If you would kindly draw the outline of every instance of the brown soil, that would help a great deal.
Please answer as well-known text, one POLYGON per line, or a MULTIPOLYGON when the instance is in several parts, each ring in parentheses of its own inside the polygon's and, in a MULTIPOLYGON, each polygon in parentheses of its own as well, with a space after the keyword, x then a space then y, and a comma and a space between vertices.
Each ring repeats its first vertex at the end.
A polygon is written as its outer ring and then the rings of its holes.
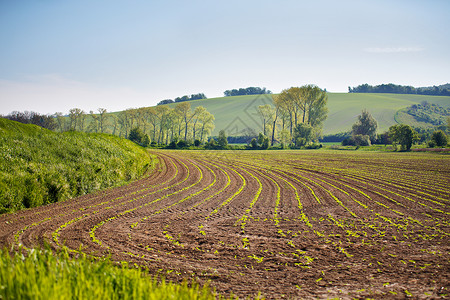
POLYGON ((59 203, 0 216, 0 246, 33 247, 48 244, 55 249, 66 246, 75 253, 80 250, 95 256, 111 255, 112 260, 129 262, 145 268, 153 275, 163 275, 174 282, 188 278, 210 284, 218 293, 243 297, 261 295, 268 298, 413 298, 426 299, 450 296, 450 237, 450 157, 437 154, 402 154, 394 155, 370 153, 354 155, 320 152, 258 152, 156 151, 161 163, 151 175, 130 185, 104 191, 59 203))

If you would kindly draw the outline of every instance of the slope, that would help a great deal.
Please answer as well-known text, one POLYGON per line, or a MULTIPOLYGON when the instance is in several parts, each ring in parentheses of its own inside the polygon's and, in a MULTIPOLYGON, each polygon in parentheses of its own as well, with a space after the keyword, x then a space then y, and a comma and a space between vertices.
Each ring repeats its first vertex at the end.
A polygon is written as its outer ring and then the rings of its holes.
POLYGON ((152 159, 145 150, 128 140, 105 134, 90 134, 79 132, 72 132, 58 133, 33 125, 27 125, 0 118, 0 213, 15 211, 24 208, 34 207, 64 200, 109 187, 119 185, 142 176, 152 163, 152 159))

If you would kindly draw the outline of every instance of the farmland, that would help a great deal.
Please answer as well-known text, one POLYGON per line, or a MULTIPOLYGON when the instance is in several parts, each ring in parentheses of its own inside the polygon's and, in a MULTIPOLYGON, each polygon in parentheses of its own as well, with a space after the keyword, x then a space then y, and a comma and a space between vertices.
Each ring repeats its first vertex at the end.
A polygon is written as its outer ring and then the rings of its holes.
POLYGON ((159 161, 154 171, 145 178, 124 186, 49 205, 0 216, 0 245, 25 248, 42 247, 48 244, 55 249, 66 248, 75 255, 80 251, 93 257, 110 255, 112 260, 144 268, 151 274, 158 274, 176 282, 190 277, 201 283, 211 282, 211 286, 224 295, 234 294, 241 297, 261 295, 270 298, 321 297, 355 297, 428 298, 449 295, 450 267, 448 257, 450 249, 450 189, 450 156, 440 154, 408 153, 337 152, 323 151, 152 151, 159 161))

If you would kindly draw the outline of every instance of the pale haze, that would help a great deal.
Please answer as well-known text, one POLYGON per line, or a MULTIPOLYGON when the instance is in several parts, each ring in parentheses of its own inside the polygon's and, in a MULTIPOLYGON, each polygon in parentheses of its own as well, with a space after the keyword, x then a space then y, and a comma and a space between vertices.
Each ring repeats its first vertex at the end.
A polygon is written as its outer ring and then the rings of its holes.
POLYGON ((448 32, 450 27, 450 1, 383 0, 373 1, 139 1, 12 1, 0 0, 0 114, 26 110, 44 113, 67 112, 71 108, 77 107, 87 112, 101 107, 111 111, 155 105, 161 100, 203 92, 208 98, 222 97, 224 90, 251 86, 264 87, 276 93, 286 88, 312 83, 331 92, 347 92, 348 87, 366 83, 372 84, 393 83, 419 87, 450 83, 450 41, 448 32))

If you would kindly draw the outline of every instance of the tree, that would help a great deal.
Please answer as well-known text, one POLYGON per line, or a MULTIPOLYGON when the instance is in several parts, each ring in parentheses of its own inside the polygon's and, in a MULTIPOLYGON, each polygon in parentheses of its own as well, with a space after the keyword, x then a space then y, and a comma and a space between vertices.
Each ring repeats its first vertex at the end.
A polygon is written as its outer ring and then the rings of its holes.
POLYGON ((74 131, 78 128, 76 127, 83 127, 83 124, 80 123, 85 120, 84 119, 84 117, 82 120, 82 116, 86 115, 84 114, 86 113, 82 110, 78 108, 74 108, 69 110, 70 127, 69 128, 74 131))
POLYGON ((264 150, 269 148, 269 138, 265 136, 264 135, 263 141, 261 146, 262 150, 263 148, 264 150))
POLYGON ((219 133, 218 142, 218 146, 222 149, 226 149, 228 145, 227 137, 225 131, 226 130, 220 130, 219 133))
POLYGON ((148 147, 151 143, 151 141, 148 135, 147 134, 143 134, 143 136, 141 140, 141 146, 146 147, 148 147))
POLYGON ((287 148, 287 144, 288 145, 291 138, 289 131, 286 129, 284 129, 279 132, 279 138, 281 145, 281 146, 283 149, 287 148))
POLYGON ((250 143, 252 149, 257 149, 258 147, 258 143, 256 139, 257 138, 253 138, 250 143))
POLYGON ((128 138, 130 140, 138 144, 141 144, 142 140, 144 137, 144 135, 140 128, 136 127, 134 127, 130 132, 128 138))
POLYGON ((99 128, 101 133, 104 133, 107 125, 108 125, 107 123, 108 121, 107 110, 103 108, 98 108, 99 115, 98 116, 99 128))
POLYGON ((313 127, 311 125, 303 123, 300 123, 295 127, 294 132, 294 136, 295 144, 298 146, 304 146, 310 142, 311 142, 312 138, 313 127))
POLYGON ((397 148, 397 144, 401 144, 401 150, 404 151, 409 151, 411 148, 414 141, 418 140, 418 136, 414 129, 408 125, 402 124, 396 124, 398 125, 394 125, 389 128, 389 136, 391 139, 396 150, 397 148))
POLYGON ((87 127, 88 132, 93 132, 97 133, 98 131, 99 126, 98 125, 98 117, 91 109, 90 114, 92 120, 89 124, 88 129, 87 127))
POLYGON ((58 112, 54 114, 55 118, 56 118, 58 127, 60 132, 61 132, 65 131, 66 127, 65 123, 66 125, 65 119, 62 112, 58 112))
POLYGON ((352 134, 353 136, 358 135, 368 135, 373 142, 376 138, 377 124, 377 122, 367 110, 363 109, 361 115, 358 116, 358 120, 357 121, 352 127, 352 134))
POLYGON ((267 105, 262 105, 258 106, 257 111, 258 115, 261 117, 263 125, 263 134, 266 135, 267 135, 266 129, 268 128, 268 124, 272 122, 272 119, 275 112, 275 109, 269 104, 265 104, 267 105))
POLYGON ((448 139, 445 133, 441 130, 433 132, 431 140, 432 140, 437 147, 444 147, 447 145, 448 141, 448 139))
POLYGON ((202 119, 204 114, 208 113, 207 112, 206 108, 202 106, 197 106, 199 107, 196 107, 193 114, 194 116, 192 120, 192 124, 193 138, 194 142, 196 140, 196 136, 198 128, 198 125, 200 125, 202 119))
POLYGON ((201 128, 200 133, 200 141, 204 141, 207 135, 211 133, 211 132, 214 128, 214 122, 215 118, 213 114, 212 114, 207 111, 204 112, 204 113, 200 115, 201 128))
POLYGON ((182 102, 184 103, 179 103, 175 108, 180 115, 184 123, 184 130, 185 128, 184 138, 185 142, 187 140, 187 136, 188 130, 190 123, 195 116, 198 112, 199 111, 196 111, 192 112, 191 108, 191 104, 188 102, 182 102))
POLYGON ((264 141, 265 136, 264 134, 260 132, 258 136, 257 141, 259 146, 263 146, 262 145, 264 141))

